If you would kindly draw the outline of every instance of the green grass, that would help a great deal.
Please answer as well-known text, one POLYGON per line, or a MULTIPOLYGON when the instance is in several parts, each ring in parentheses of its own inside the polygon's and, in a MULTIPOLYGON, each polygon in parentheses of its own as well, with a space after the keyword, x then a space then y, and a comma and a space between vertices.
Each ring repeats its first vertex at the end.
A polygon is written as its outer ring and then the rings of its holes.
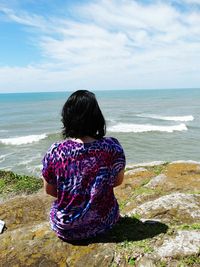
POLYGON ((143 196, 147 195, 145 196, 150 195, 157 195, 162 196, 164 193, 162 189, 163 188, 153 189, 141 186, 139 187, 138 187, 133 190, 129 199, 129 201, 134 201, 134 198, 140 195, 145 195, 143 196))
POLYGON ((153 171, 156 176, 160 174, 164 171, 165 171, 166 168, 169 163, 167 162, 162 165, 155 166, 151 167, 148 167, 148 170, 153 171))
POLYGON ((179 226, 178 229, 183 230, 200 230, 200 223, 196 223, 192 224, 188 225, 190 224, 184 224, 179 226))
POLYGON ((142 186, 135 188, 131 193, 131 195, 126 199, 122 200, 118 199, 120 209, 122 212, 125 207, 127 203, 132 201, 134 202, 135 197, 139 196, 140 195, 152 195, 158 193, 160 193, 160 191, 154 189, 146 188, 142 186))
POLYGON ((0 179, 0 194, 3 193, 4 190, 6 186, 6 182, 5 181, 0 179))
POLYGON ((152 178, 149 178, 145 179, 143 182, 142 180, 141 186, 143 186, 149 183, 151 179, 152 178))
POLYGON ((200 191, 198 190, 194 191, 195 190, 192 191, 188 191, 184 193, 188 194, 200 194, 200 191))
POLYGON ((180 267, 196 266, 199 266, 200 264, 200 254, 196 254, 198 255, 193 255, 186 257, 181 258, 179 261, 179 262, 177 266, 180 267))
POLYGON ((135 260, 135 259, 131 257, 131 258, 128 259, 128 264, 131 266, 135 266, 136 261, 135 260))
POLYGON ((147 188, 140 186, 142 187, 135 188, 132 192, 132 197, 136 197, 136 196, 144 194, 145 195, 151 194, 155 193, 155 190, 153 189, 147 188))
POLYGON ((127 263, 131 266, 135 266, 136 262, 135 258, 132 255, 133 252, 136 251, 140 254, 152 253, 154 251, 150 243, 151 239, 142 239, 144 240, 132 241, 128 241, 126 240, 117 245, 116 249, 122 253, 127 263))
POLYGON ((166 267, 167 265, 168 264, 164 261, 160 261, 158 264, 158 267, 166 267))
POLYGON ((6 195, 10 193, 25 193, 29 194, 38 191, 42 186, 42 179, 38 179, 34 177, 31 176, 21 175, 16 174, 10 171, 4 171, 0 170, 0 195, 6 195))
POLYGON ((125 208, 126 204, 130 201, 128 200, 130 199, 122 200, 119 199, 118 203, 119 201, 119 207, 121 211, 125 208))

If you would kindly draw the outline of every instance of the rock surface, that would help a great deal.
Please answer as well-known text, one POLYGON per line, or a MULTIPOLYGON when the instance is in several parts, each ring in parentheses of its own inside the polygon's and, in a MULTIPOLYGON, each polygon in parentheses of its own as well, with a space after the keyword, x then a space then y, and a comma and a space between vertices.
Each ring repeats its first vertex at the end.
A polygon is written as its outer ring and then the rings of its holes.
POLYGON ((45 195, 41 190, 31 195, 20 195, 4 199, 0 205, 0 218, 6 222, 6 228, 0 236, 0 267, 29 266, 52 267, 56 266, 65 267, 83 267, 107 267, 128 266, 147 267, 200 266, 200 182, 200 163, 191 161, 179 161, 168 164, 164 162, 128 166, 123 184, 114 190, 120 205, 121 213, 125 215, 111 231, 93 240, 71 244, 64 242, 57 238, 50 228, 48 220, 50 206, 53 199, 45 195))
POLYGON ((145 187, 154 189, 155 188, 163 184, 164 184, 165 180, 166 182, 167 176, 165 174, 161 174, 159 175, 154 177, 149 181, 150 182, 146 184, 145 187))
POLYGON ((129 216, 134 214, 138 214, 146 218, 157 218, 162 219, 163 222, 167 223, 171 223, 174 219, 180 223, 193 223, 197 222, 200 223, 200 195, 196 194, 174 193, 172 194, 166 195, 158 198, 152 201, 147 202, 139 206, 128 213, 129 216))
POLYGON ((186 256, 196 254, 199 252, 200 240, 200 232, 198 231, 191 231, 181 230, 183 231, 178 231, 177 235, 168 239, 165 240, 162 246, 157 249, 157 254, 160 258, 169 257, 175 257, 179 255, 186 256))

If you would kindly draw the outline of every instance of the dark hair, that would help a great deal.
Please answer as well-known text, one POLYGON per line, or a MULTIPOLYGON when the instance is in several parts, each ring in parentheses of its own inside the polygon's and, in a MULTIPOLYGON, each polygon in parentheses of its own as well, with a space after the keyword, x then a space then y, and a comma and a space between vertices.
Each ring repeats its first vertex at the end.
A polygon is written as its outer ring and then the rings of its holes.
POLYGON ((86 90, 78 90, 71 95, 66 102, 63 107, 62 111, 63 135, 65 138, 68 137, 81 138, 79 137, 89 136, 98 139, 102 138, 106 132, 106 123, 95 96, 94 93, 90 92, 86 90))

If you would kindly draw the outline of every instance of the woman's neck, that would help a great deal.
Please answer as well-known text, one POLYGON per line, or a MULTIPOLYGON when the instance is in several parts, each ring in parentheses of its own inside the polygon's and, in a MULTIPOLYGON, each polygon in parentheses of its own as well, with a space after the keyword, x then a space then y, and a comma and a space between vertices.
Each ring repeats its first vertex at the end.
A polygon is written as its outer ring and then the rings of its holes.
POLYGON ((97 139, 94 138, 89 136, 86 136, 78 138, 73 138, 71 139, 79 143, 88 143, 96 141, 97 139))

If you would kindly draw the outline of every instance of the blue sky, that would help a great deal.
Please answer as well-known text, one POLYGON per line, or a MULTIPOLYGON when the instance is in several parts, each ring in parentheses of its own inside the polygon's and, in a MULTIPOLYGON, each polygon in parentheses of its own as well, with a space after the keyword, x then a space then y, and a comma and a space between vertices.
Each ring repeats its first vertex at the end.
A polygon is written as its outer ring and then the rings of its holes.
POLYGON ((143 0, 108 0, 87 1, 69 0, 12 0, 6 1, 0 0, 0 92, 60 91, 82 89, 96 90, 117 89, 191 88, 200 88, 200 0, 161 0, 157 1, 143 0))

